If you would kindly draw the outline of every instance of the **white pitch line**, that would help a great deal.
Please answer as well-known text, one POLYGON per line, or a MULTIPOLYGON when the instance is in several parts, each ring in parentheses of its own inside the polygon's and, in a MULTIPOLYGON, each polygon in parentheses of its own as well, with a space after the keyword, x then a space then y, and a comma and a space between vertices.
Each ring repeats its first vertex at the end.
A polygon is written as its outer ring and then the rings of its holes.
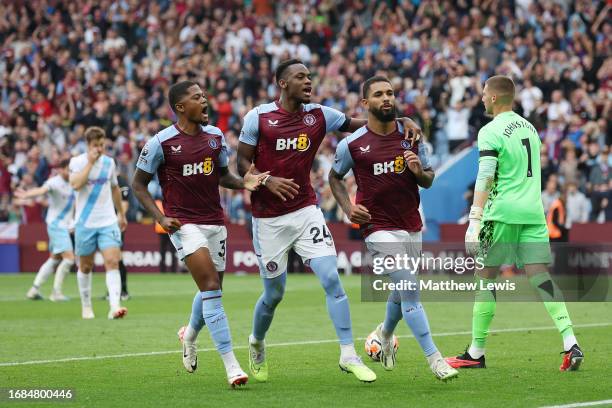
MULTIPOLYGON (((183 352, 180 350, 169 350, 165 351, 160 351, 136 353, 129 353, 113 355, 87 356, 48 360, 38 360, 19 362, 8 362, 0 363, 0 367, 31 365, 72 362, 123 358, 174 354, 183 352)), ((338 341, 337 339, 325 339, 319 340, 288 342, 269 344, 266 347, 276 347, 293 346, 317 344, 334 343, 338 341)), ((490 333, 518 332, 531 331, 543 331, 556 329, 555 327, 549 326, 541 326, 537 327, 513 328, 490 330, 490 333)), ((610 322, 596 323, 574 325, 573 328, 583 328, 612 326, 610 322)), ((450 332, 433 334, 434 337, 438 337, 462 335, 469 335, 472 331, 460 331, 456 332, 450 332)), ((205 348, 197 350, 203 352, 216 351, 216 348, 205 348)), ((242 345, 232 347, 235 349, 246 349, 247 346, 242 345)), ((409 335, 401 335, 397 338, 412 338, 415 336, 409 335)), ((359 337, 354 340, 365 340, 365 337, 359 337)))
POLYGON ((586 407, 595 406, 608 405, 612 405, 612 399, 607 399, 609 400, 604 400, 585 402, 577 403, 573 403, 562 405, 547 406, 541 407, 539 408, 569 408, 586 407))

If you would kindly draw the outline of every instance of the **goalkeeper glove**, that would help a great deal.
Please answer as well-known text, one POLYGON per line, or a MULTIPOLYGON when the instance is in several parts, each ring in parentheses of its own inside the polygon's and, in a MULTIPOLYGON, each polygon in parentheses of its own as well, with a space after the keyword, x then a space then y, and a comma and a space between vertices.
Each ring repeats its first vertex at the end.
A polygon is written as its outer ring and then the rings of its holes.
POLYGON ((472 206, 470 210, 469 217, 469 225, 465 237, 465 245, 466 251, 468 255, 477 255, 479 248, 479 236, 481 225, 480 226, 483 213, 483 209, 479 207, 472 206))

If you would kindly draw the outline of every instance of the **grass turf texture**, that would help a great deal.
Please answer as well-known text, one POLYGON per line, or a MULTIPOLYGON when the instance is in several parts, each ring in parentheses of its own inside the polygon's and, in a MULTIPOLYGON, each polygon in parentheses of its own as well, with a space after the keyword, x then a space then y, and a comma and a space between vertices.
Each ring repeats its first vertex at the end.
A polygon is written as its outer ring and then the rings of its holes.
MULTIPOLYGON (((313 275, 289 275, 285 297, 277 311, 267 339, 268 344, 329 340, 317 344, 281 345, 268 348, 270 379, 265 385, 252 380, 242 389, 232 390, 228 387, 220 358, 215 351, 199 351, 199 367, 195 374, 184 372, 176 330, 187 323, 196 286, 188 275, 131 275, 129 282, 132 299, 124 303, 129 309, 127 319, 118 321, 107 321, 108 303, 99 299, 105 291, 103 274, 95 274, 93 287, 96 319, 87 322, 80 319, 80 304, 74 274, 67 277, 65 293, 73 299, 65 303, 24 300, 33 277, 32 273, 0 277, 0 388, 73 388, 76 395, 75 402, 21 402, 15 405, 0 400, 2 406, 122 407, 159 406, 226 406, 305 407, 394 405, 399 406, 510 406, 531 407, 612 398, 609 386, 612 325, 579 328, 574 329, 586 356, 580 372, 559 373, 561 340, 543 306, 536 303, 499 303, 492 330, 538 327, 551 329, 492 333, 488 342, 487 369, 461 371, 459 379, 444 384, 433 377, 416 342, 403 322, 398 325, 400 344, 395 371, 387 372, 364 355, 362 339, 356 340, 356 349, 378 376, 377 383, 365 384, 340 371, 337 364, 339 353, 332 324, 327 315, 324 293, 313 275), (10 366, 4 363, 154 352, 167 354, 10 366)), ((246 343, 251 327, 253 307, 262 289, 257 276, 226 276, 224 298, 237 356, 244 370, 248 370, 246 343)), ((472 303, 426 303, 426 309, 436 344, 445 356, 458 354, 470 340, 470 334, 435 335, 470 331, 472 303)), ((359 276, 341 278, 350 298, 354 337, 364 338, 384 318, 384 303, 360 303, 359 298, 359 276)), ((574 324, 612 323, 612 306, 605 303, 573 303, 568 306, 574 324)), ((199 348, 212 349, 213 345, 205 328, 199 337, 199 348)), ((47 283, 42 292, 48 296, 51 285, 47 283)))

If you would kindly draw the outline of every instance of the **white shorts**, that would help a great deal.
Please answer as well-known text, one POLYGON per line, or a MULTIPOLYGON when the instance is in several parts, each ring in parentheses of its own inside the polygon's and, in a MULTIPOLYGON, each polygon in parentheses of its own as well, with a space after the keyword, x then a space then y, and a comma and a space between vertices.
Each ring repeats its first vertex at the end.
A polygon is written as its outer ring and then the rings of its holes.
POLYGON ((253 244, 258 259, 261 275, 266 278, 275 278, 286 271, 288 259, 288 252, 292 247, 305 263, 309 259, 326 256, 336 256, 336 251, 332 236, 327 227, 323 214, 320 209, 312 205, 281 216, 268 218, 253 218, 253 244))
POLYGON ((380 266, 383 259, 389 257, 394 257, 398 256, 402 257, 400 261, 400 268, 384 268, 383 274, 387 274, 403 268, 417 274, 419 269, 412 271, 414 263, 410 262, 406 265, 403 261, 404 254, 409 258, 415 258, 415 260, 421 256, 422 250, 422 236, 421 232, 410 232, 403 230, 390 230, 388 231, 377 231, 366 237, 365 241, 368 252, 372 259, 373 264, 377 266, 377 258, 380 262, 378 264, 380 266))
POLYGON ((170 234, 170 238, 181 260, 203 247, 208 249, 215 267, 218 272, 225 271, 226 263, 226 251, 227 231, 225 226, 209 225, 183 224, 179 230, 172 234, 170 234))

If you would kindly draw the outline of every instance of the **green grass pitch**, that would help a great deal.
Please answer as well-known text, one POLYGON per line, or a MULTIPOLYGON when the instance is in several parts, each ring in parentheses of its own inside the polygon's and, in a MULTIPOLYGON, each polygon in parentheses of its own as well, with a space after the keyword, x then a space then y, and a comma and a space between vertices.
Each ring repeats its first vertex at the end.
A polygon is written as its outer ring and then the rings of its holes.
MULTIPOLYGON (((43 301, 26 301, 24 296, 33 278, 32 274, 0 277, 0 388, 73 388, 76 396, 73 402, 0 402, 0 406, 123 407, 289 407, 464 406, 531 407, 608 399, 612 398, 610 358, 612 354, 612 306, 604 303, 568 304, 577 336, 585 353, 585 360, 579 372, 559 373, 561 340, 543 306, 536 303, 499 303, 487 350, 487 369, 462 371, 455 381, 443 384, 434 378, 407 326, 401 322, 396 333, 401 337, 397 364, 394 372, 385 372, 379 364, 368 360, 363 351, 363 339, 384 318, 384 303, 360 303, 359 276, 342 277, 343 283, 349 295, 357 350, 379 377, 374 384, 363 384, 338 369, 339 350, 332 325, 327 316, 324 293, 313 275, 290 275, 284 300, 279 307, 267 338, 270 381, 264 385, 253 380, 237 391, 228 387, 220 359, 214 350, 207 331, 202 332, 199 339, 199 368, 191 375, 183 369, 176 330, 188 321, 195 285, 188 275, 130 275, 129 282, 132 299, 124 303, 129 309, 127 319, 119 321, 107 321, 108 304, 100 299, 105 290, 103 274, 95 274, 94 285, 96 320, 82 321, 75 275, 67 277, 65 293, 73 300, 60 304, 43 301)), ((246 343, 251 326, 253 308, 262 286, 257 276, 227 276, 224 285, 224 304, 229 320, 237 356, 244 369, 248 369, 246 343)), ((446 357, 461 352, 470 339, 472 303, 425 303, 436 345, 446 357)), ((48 281, 43 293, 48 296, 51 287, 48 281)))

